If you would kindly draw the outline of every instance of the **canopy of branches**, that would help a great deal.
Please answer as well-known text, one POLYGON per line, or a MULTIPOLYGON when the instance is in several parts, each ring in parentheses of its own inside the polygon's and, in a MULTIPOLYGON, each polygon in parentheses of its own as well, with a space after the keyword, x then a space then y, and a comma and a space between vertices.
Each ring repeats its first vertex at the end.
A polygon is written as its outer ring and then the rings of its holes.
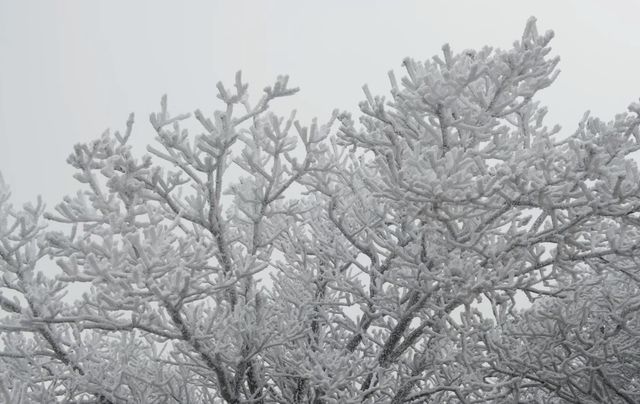
POLYGON ((150 120, 157 137, 142 156, 129 145, 134 116, 130 116, 124 133, 106 133, 93 142, 76 145, 67 162, 75 168, 80 190, 47 212, 42 202, 15 210, 9 203, 8 187, 0 185, 0 401, 8 403, 412 403, 640 403, 640 178, 632 154, 640 148, 640 103, 606 123, 586 114, 573 134, 545 125, 545 110, 536 99, 536 93, 554 83, 559 58, 550 56, 552 32, 539 34, 533 18, 510 50, 486 48, 455 53, 445 44, 440 55, 424 62, 406 59, 404 78, 390 73, 390 97, 373 96, 366 87, 357 123, 348 113, 336 112, 324 123, 305 124, 270 113, 270 104, 297 91, 282 76, 254 103, 239 73, 232 87, 218 86, 221 109, 212 113, 169 115, 166 96, 150 120), (65 297, 67 292, 83 294, 78 300, 65 297))

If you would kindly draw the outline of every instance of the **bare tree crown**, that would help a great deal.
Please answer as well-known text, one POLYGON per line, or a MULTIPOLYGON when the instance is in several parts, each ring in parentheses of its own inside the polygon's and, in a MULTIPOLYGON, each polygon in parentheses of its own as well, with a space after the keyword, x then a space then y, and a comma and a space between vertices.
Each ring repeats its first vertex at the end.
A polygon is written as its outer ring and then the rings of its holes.
POLYGON ((222 108, 212 113, 170 115, 166 96, 149 119, 157 137, 141 158, 129 144, 135 117, 130 116, 124 133, 106 133, 93 142, 77 145, 68 160, 82 188, 46 213, 41 200, 18 211, 10 206, 8 188, 0 182, 0 337, 0 401, 11 403, 61 402, 130 403, 506 403, 634 403, 640 401, 640 271, 640 183, 633 155, 640 146, 640 103, 607 123, 586 114, 572 135, 545 124, 546 109, 536 101, 536 93, 554 83, 559 58, 551 56, 552 31, 540 35, 533 18, 510 50, 487 48, 456 53, 445 44, 440 55, 423 62, 405 58, 402 79, 390 72, 390 97, 373 96, 365 85, 358 122, 347 112, 336 112, 324 123, 305 124, 270 113, 270 104, 298 92, 281 76, 254 102, 239 72, 232 86, 217 85, 222 108), (81 300, 64 299, 67 291, 84 291, 81 300), (184 127, 198 125, 195 136, 184 127), (44 228, 54 222, 58 231, 44 228))

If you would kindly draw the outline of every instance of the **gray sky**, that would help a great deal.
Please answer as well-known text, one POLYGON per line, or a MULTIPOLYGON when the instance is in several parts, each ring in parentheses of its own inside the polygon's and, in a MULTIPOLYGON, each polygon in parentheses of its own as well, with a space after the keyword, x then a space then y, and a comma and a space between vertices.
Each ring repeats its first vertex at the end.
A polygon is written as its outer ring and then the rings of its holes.
POLYGON ((303 88, 295 98, 281 105, 298 109, 303 120, 315 116, 325 121, 333 107, 357 112, 357 104, 362 98, 361 85, 367 82, 377 95, 387 92, 387 70, 401 72, 400 63, 405 56, 424 60, 439 52, 443 43, 450 43, 454 51, 489 45, 508 48, 521 34, 528 16, 537 16, 539 30, 553 29, 556 33, 553 45, 555 54, 561 55, 561 74, 555 85, 540 97, 550 108, 548 124, 559 123, 570 133, 586 109, 607 120, 640 96, 640 1, 600 1, 353 1, 106 1, 0 0, 0 170, 13 190, 15 204, 43 195, 50 207, 78 187, 71 177, 72 169, 64 163, 74 144, 98 137, 106 128, 123 129, 129 111, 136 112, 135 141, 141 147, 153 139, 147 115, 158 108, 160 95, 168 93, 170 112, 212 111, 217 106, 215 82, 232 83, 234 72, 241 68, 253 91, 271 83, 278 74, 290 74, 292 84, 303 88))

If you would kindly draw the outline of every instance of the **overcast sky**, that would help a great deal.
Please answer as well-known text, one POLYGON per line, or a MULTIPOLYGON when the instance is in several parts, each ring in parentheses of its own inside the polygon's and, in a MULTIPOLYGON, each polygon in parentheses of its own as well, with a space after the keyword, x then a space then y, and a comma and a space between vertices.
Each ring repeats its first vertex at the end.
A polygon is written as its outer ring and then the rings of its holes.
POLYGON ((52 1, 0 0, 0 170, 13 190, 14 202, 21 203, 42 194, 50 207, 77 188, 65 160, 75 143, 90 141, 108 128, 123 129, 129 111, 137 113, 136 144, 143 145, 153 140, 147 115, 158 108, 160 95, 168 93, 170 112, 212 111, 217 105, 215 83, 220 80, 231 84, 235 70, 241 69, 253 90, 264 88, 279 74, 290 74, 292 83, 303 90, 283 107, 298 108, 300 117, 326 119, 333 108, 356 111, 363 83, 368 83, 376 94, 387 92, 387 70, 400 71, 402 58, 426 59, 439 52, 443 43, 450 43, 454 51, 489 45, 506 48, 520 36, 529 16, 537 16, 539 31, 555 30, 554 53, 561 56, 561 74, 555 85, 540 96, 550 109, 548 124, 559 123, 570 133, 586 109, 607 120, 640 96, 640 1, 369 1, 136 1, 52 1))

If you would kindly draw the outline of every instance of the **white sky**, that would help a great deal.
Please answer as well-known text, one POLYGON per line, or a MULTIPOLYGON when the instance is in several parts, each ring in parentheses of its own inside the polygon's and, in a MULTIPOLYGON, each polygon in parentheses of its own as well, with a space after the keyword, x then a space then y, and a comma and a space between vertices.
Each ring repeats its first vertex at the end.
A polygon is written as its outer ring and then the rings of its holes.
POLYGON ((23 203, 41 193, 50 207, 78 188, 65 161, 75 143, 89 141, 109 127, 122 130, 129 112, 136 112, 135 144, 143 145, 153 140, 148 114, 158 109, 160 95, 168 93, 170 112, 212 111, 217 106, 215 83, 220 80, 231 84, 235 70, 241 69, 254 92, 271 83, 278 74, 290 74, 292 83, 303 90, 284 107, 299 109, 299 117, 326 119, 333 107, 357 112, 357 104, 362 98, 361 85, 368 82, 375 94, 387 92, 387 71, 394 68, 399 74, 402 58, 429 59, 448 41, 455 51, 487 45, 507 47, 520 36, 529 15, 537 16, 540 32, 551 28, 557 33, 553 43, 555 54, 561 55, 561 75, 553 87, 544 91, 542 99, 550 108, 548 124, 558 123, 571 132, 586 109, 607 120, 640 96, 640 1, 399 1, 171 1, 52 1, 0 0, 0 170, 13 190, 15 203, 23 203))

